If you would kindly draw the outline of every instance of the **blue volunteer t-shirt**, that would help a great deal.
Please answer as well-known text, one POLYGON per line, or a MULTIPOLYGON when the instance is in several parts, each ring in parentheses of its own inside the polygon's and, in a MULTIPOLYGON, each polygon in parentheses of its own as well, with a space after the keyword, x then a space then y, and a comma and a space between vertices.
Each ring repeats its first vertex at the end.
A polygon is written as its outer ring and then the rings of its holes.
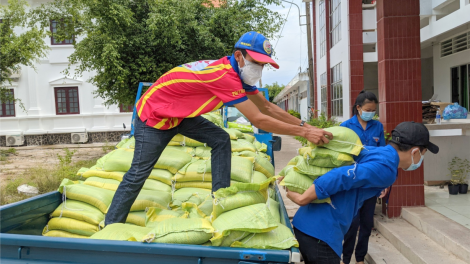
POLYGON ((319 199, 331 198, 332 203, 315 204, 311 203, 305 206, 300 207, 295 216, 292 224, 301 232, 326 242, 340 257, 342 253, 342 243, 344 236, 347 232, 354 217, 362 206, 364 201, 374 196, 378 196, 382 190, 391 185, 395 182, 397 175, 397 170, 399 162, 399 157, 397 152, 391 145, 384 147, 368 147, 360 153, 356 160, 357 164, 336 168, 325 174, 314 181, 316 193, 319 199))
POLYGON ((383 126, 379 121, 373 120, 368 121, 365 131, 360 123, 359 123, 357 115, 356 115, 342 123, 340 126, 346 127, 351 129, 355 131, 360 138, 363 145, 368 146, 386 146, 384 135, 384 131, 383 126))

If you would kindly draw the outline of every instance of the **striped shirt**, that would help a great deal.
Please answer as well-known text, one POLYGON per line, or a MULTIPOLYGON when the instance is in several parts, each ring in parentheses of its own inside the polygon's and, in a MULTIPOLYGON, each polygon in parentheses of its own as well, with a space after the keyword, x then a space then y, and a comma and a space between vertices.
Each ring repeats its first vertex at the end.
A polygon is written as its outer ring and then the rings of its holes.
POLYGON ((224 105, 233 105, 247 100, 246 94, 254 94, 258 93, 257 87, 243 85, 238 73, 238 65, 234 57, 227 56, 217 60, 205 60, 184 64, 174 68, 163 75, 154 83, 140 99, 136 106, 138 115, 143 122, 147 121, 147 125, 161 130, 165 130, 173 128, 179 125, 184 118, 192 118, 218 109, 224 105))

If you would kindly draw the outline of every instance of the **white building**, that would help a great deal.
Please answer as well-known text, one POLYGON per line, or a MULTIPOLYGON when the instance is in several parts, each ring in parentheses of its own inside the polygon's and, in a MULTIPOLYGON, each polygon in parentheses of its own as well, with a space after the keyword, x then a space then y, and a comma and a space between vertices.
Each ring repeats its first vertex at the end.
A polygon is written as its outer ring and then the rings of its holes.
POLYGON ((276 103, 284 110, 293 110, 299 112, 302 120, 308 120, 308 105, 309 107, 308 99, 310 96, 308 80, 308 72, 302 72, 297 74, 273 100, 276 103))
MULTIPOLYGON (((20 72, 14 75, 15 79, 9 88, 16 98, 20 99, 26 110, 25 112, 17 105, 4 101, 0 106, 0 146, 5 146, 5 135, 23 134, 27 145, 66 143, 71 143, 71 132, 88 132, 89 142, 117 141, 124 131, 123 123, 129 131, 132 113, 116 105, 107 107, 103 105, 103 99, 94 97, 95 87, 86 80, 92 75, 89 73, 75 79, 71 76, 65 76, 63 72, 68 66, 68 57, 74 50, 71 39, 59 43, 48 37, 43 40, 51 47, 48 54, 37 63, 35 68, 22 66, 20 72)), ((38 6, 41 1, 29 1, 31 6, 38 6)), ((7 3, 3 0, 1 4, 7 3)))
MULTIPOLYGON (((351 107, 360 91, 365 90, 374 92, 379 100, 378 113, 386 131, 391 132, 398 123, 405 121, 422 122, 422 101, 428 100, 435 94, 442 103, 457 103, 470 110, 470 0, 365 0, 361 1, 345 0, 313 0, 311 4, 313 56, 314 94, 315 108, 340 121, 348 120, 352 115, 351 107)), ((400 172, 387 208, 389 217, 399 217, 402 206, 424 206, 424 184, 438 184, 450 179, 447 166, 454 156, 470 160, 470 114, 468 119, 443 120, 443 125, 426 124, 431 136, 431 140, 440 147, 439 155, 425 155, 424 166, 413 172, 400 172)), ((296 96, 295 78, 274 101, 285 110, 293 109, 305 112, 305 106, 296 96)))

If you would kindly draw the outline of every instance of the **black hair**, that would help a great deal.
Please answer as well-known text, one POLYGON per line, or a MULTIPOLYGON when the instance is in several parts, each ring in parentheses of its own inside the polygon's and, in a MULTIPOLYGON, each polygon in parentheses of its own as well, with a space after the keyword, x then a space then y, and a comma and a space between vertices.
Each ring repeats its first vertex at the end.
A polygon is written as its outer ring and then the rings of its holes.
POLYGON ((399 143, 390 141, 388 144, 392 146, 397 150, 403 152, 405 152, 415 147, 419 147, 420 152, 422 152, 427 148, 424 146, 414 146, 402 143, 399 143))
POLYGON ((233 51, 233 55, 236 51, 240 51, 245 58, 247 53, 246 50, 246 49, 235 48, 233 51))
POLYGON ((353 115, 358 115, 359 113, 356 106, 361 106, 361 108, 364 104, 374 102, 377 104, 378 104, 378 100, 375 94, 371 92, 362 90, 364 91, 362 91, 360 92, 356 99, 355 103, 352 107, 352 111, 353 115))

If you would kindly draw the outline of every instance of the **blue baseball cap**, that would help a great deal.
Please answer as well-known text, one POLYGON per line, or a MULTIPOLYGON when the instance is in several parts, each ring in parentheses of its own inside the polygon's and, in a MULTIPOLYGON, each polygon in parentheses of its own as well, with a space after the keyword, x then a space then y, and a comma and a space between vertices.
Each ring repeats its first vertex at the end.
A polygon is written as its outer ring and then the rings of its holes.
POLYGON ((271 64, 274 68, 279 69, 279 65, 271 58, 272 52, 272 45, 266 37, 261 34, 254 31, 250 31, 242 35, 235 45, 235 48, 241 49, 245 49, 247 52, 255 61, 263 63, 267 63, 271 64))

